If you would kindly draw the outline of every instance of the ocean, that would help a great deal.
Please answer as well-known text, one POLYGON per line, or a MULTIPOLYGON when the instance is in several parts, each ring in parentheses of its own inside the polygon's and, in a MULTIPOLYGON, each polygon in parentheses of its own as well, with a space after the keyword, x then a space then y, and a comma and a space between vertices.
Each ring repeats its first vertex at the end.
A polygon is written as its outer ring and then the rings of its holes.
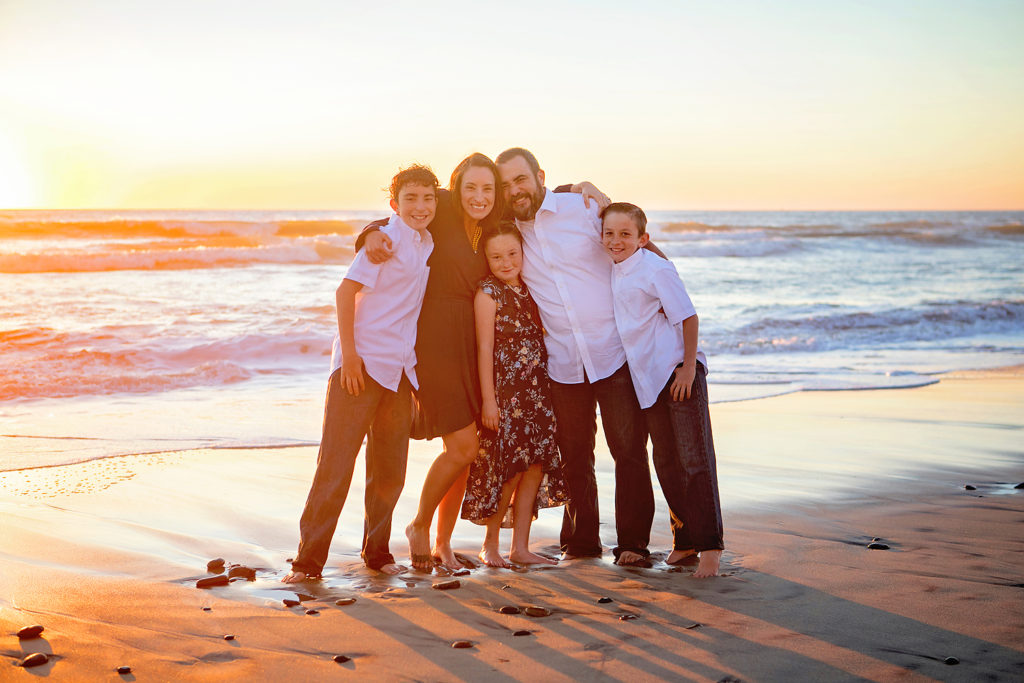
MULTIPOLYGON (((335 323, 334 292, 351 259, 354 234, 368 221, 388 215, 382 211, 2 211, 0 224, 0 470, 53 465, 113 455, 208 447, 285 447, 317 444, 335 323)), ((711 402, 750 400, 788 392, 910 387, 931 383, 939 372, 1017 364, 1024 360, 1024 212, 728 212, 668 211, 650 213, 652 239, 676 264, 700 315, 700 342, 709 359, 711 402)))

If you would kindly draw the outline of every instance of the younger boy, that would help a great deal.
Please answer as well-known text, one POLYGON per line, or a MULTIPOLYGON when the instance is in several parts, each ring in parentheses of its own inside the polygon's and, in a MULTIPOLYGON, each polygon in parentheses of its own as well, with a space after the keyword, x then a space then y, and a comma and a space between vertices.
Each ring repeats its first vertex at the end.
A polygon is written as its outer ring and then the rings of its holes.
POLYGON ((392 575, 404 570, 389 551, 392 514, 404 485, 412 411, 411 389, 418 386, 414 368, 417 321, 425 291, 429 269, 426 264, 434 244, 426 227, 435 216, 438 182, 430 168, 415 165, 400 171, 392 180, 390 206, 396 213, 382 229, 393 244, 393 258, 382 264, 373 265, 362 251, 356 256, 336 293, 338 332, 334 341, 322 436, 315 475, 300 521, 300 545, 291 570, 283 582, 294 583, 320 576, 327 559, 329 547, 351 483, 356 456, 367 433, 364 536, 361 555, 367 567, 392 575))
POLYGON ((672 262, 641 248, 648 242, 646 214, 632 203, 612 203, 602 211, 602 243, 614 262, 612 280, 615 316, 637 397, 644 412, 653 447, 653 459, 657 475, 672 514, 673 550, 666 560, 669 564, 692 564, 700 555, 694 577, 717 576, 723 543, 723 530, 718 491, 715 456, 709 415, 706 379, 706 358, 698 347, 698 316, 672 262))

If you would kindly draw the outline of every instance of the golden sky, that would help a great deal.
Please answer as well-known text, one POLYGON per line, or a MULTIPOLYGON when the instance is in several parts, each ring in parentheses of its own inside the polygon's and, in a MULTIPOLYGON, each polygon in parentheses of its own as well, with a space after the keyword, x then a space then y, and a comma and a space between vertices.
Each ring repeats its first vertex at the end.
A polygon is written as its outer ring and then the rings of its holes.
POLYGON ((551 182, 591 179, 610 194, 652 209, 1024 209, 1024 2, 987 0, 714 2, 654 1, 387 2, 219 0, 0 0, 0 208, 246 208, 357 209, 384 205, 383 188, 398 167, 416 161, 430 164, 443 180, 460 158, 476 150, 493 156, 510 145, 535 151, 551 182))

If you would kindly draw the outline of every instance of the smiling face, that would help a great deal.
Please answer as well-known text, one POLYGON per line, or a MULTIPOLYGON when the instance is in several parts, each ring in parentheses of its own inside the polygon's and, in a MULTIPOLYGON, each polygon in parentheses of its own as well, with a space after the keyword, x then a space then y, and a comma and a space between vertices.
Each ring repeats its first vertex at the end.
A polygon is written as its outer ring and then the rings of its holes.
POLYGON ((544 170, 538 170, 535 175, 525 157, 515 156, 505 162, 498 164, 504 199, 516 218, 520 220, 533 220, 544 199, 544 170))
POLYGON ((435 188, 415 183, 408 183, 403 185, 398 189, 397 200, 392 199, 390 203, 393 210, 400 216, 407 226, 418 231, 423 231, 433 219, 436 213, 437 195, 435 188))
POLYGON ((482 166, 470 166, 462 176, 459 191, 462 211, 468 216, 475 220, 480 221, 488 216, 494 207, 496 195, 496 179, 490 169, 482 166))
POLYGON ((627 259, 640 248, 647 244, 649 238, 647 234, 639 235, 639 227, 631 216, 624 213, 615 212, 606 214, 603 219, 602 236, 602 242, 606 251, 612 258, 615 263, 619 263, 627 259))
POLYGON ((484 249, 488 264, 493 275, 504 282, 518 285, 523 260, 522 247, 520 242, 514 234, 499 234, 487 240, 484 249))

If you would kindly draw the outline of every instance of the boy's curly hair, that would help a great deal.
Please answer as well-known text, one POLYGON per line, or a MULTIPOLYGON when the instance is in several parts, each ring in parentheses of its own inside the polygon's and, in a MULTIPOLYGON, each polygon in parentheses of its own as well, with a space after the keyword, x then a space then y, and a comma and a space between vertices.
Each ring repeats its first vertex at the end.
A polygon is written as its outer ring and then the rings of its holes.
POLYGON ((389 189, 390 198, 397 202, 400 190, 403 186, 408 184, 424 186, 433 189, 436 193, 439 187, 439 182, 436 176, 431 169, 427 166, 419 164, 414 164, 400 170, 392 179, 389 189))

